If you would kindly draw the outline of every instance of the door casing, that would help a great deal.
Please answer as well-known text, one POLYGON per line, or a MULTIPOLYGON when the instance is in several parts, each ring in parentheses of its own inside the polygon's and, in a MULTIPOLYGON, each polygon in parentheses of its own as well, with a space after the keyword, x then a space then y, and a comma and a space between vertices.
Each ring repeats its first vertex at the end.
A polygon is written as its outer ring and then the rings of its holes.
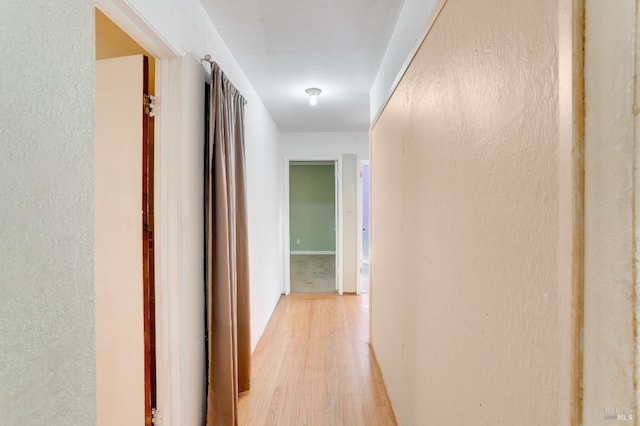
POLYGON ((179 310, 179 301, 170 297, 169 281, 169 273, 171 269, 169 251, 172 241, 169 235, 170 226, 176 226, 177 218, 170 216, 170 198, 167 194, 178 190, 170 179, 170 170, 180 165, 172 164, 171 149, 172 141, 178 140, 175 130, 186 118, 180 108, 179 101, 170 95, 171 82, 180 81, 181 76, 171 69, 170 63, 182 57, 186 53, 171 44, 163 37, 125 0, 95 0, 95 6, 153 56, 156 60, 155 87, 155 95, 160 101, 154 128, 154 152, 155 178, 154 182, 155 240, 156 328, 157 394, 157 407, 159 414, 156 425, 180 424, 180 358, 172 354, 171 348, 179 322, 175 317, 179 310))
POLYGON ((343 201, 342 196, 342 162, 340 157, 336 157, 328 156, 324 157, 318 156, 311 156, 307 157, 286 157, 284 163, 284 189, 283 193, 284 239, 284 267, 285 283, 283 291, 285 295, 291 294, 290 257, 291 250, 290 245, 290 219, 289 215, 290 207, 289 180, 289 167, 291 162, 302 161, 331 161, 335 163, 336 207, 336 278, 338 294, 343 295, 343 289, 342 269, 343 259, 343 236, 342 221, 341 221, 343 201))

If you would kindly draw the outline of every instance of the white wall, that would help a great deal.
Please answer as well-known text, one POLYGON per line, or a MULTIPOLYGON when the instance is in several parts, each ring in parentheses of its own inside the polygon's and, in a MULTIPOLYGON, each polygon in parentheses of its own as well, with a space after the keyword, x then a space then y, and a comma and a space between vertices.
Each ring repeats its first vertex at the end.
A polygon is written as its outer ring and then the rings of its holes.
POLYGON ((373 122, 386 102, 402 74, 408 65, 410 60, 422 41, 429 27, 443 4, 445 0, 405 0, 394 30, 382 60, 370 91, 370 109, 371 121, 373 122))
POLYGON ((372 130, 371 175, 372 208, 371 309, 372 344, 400 425, 482 424, 571 425, 571 402, 565 394, 573 359, 566 355, 573 342, 569 321, 558 321, 572 316, 574 300, 560 296, 571 282, 560 280, 559 247, 573 240, 572 229, 561 233, 562 215, 574 212, 560 210, 560 200, 573 197, 571 191, 561 192, 559 174, 569 166, 559 157, 558 1, 516 2, 509 0, 460 0, 447 2, 389 103, 372 130))
POLYGON ((634 194, 634 166, 638 160, 637 133, 637 119, 633 116, 638 94, 634 87, 637 71, 637 36, 636 1, 628 0, 612 3, 601 0, 586 0, 585 45, 585 241, 584 324, 584 426, 602 425, 606 409, 633 409, 636 420, 638 415, 633 374, 638 355, 634 313, 637 302, 636 272, 634 268, 634 222, 639 216, 633 205, 638 202, 638 193, 634 194))
POLYGON ((281 153, 282 159, 287 158, 293 159, 300 158, 307 158, 311 156, 316 156, 319 158, 329 157, 338 159, 343 153, 352 153, 357 155, 360 161, 369 157, 368 132, 287 132, 280 135, 281 145, 281 153))
POLYGON ((280 202, 283 190, 283 171, 281 167, 279 144, 280 132, 262 104, 257 102, 257 96, 252 103, 251 99, 246 106, 246 154, 250 256, 251 278, 251 318, 252 348, 255 348, 280 297, 284 280, 283 258, 284 248, 283 222, 284 220, 282 207, 280 202))
MULTIPOLYGON (((357 243, 353 234, 357 235, 357 202, 356 198, 357 179, 360 161, 369 159, 368 132, 293 132, 281 134, 281 169, 285 168, 285 159, 293 160, 300 159, 344 159, 344 154, 355 154, 356 160, 354 165, 352 156, 345 156, 351 161, 347 170, 348 183, 344 179, 344 169, 342 183, 342 197, 346 193, 349 198, 348 200, 341 199, 343 206, 349 206, 351 213, 339 207, 342 214, 341 221, 345 222, 346 218, 355 229, 346 230, 343 223, 339 224, 342 229, 342 237, 339 236, 338 244, 343 244, 338 249, 340 253, 338 263, 343 281, 343 292, 356 292, 357 267, 357 243), (344 235, 346 231, 348 237, 345 242, 344 235)), ((287 201, 284 192, 281 197, 282 203, 282 211, 286 212, 287 201)))
POLYGON ((73 0, 52 6, 50 2, 37 0, 30 2, 7 0, 2 2, 0 17, 0 55, 0 172, 0 425, 39 425, 96 424, 94 240, 93 82, 94 70, 94 8, 92 2, 73 0))
MULTIPOLYGON (((171 61, 172 74, 181 76, 180 83, 173 86, 175 99, 180 99, 174 111, 164 110, 159 119, 168 114, 174 117, 182 117, 181 126, 174 126, 179 133, 179 145, 170 155, 175 173, 170 174, 172 183, 176 183, 176 196, 168 201, 177 217, 174 237, 168 241, 173 250, 170 257, 170 264, 175 272, 170 278, 170 300, 179 301, 179 314, 168 316, 178 324, 169 327, 172 359, 179 360, 179 365, 171 365, 171 369, 179 371, 180 389, 179 398, 174 391, 170 399, 177 412, 166 413, 164 405, 160 409, 164 424, 192 425, 201 423, 203 407, 203 382, 206 360, 205 350, 204 261, 204 198, 204 168, 203 153, 205 125, 203 90, 209 76, 198 60, 190 54, 178 60, 171 61)), ((166 371, 158 371, 158 379, 162 378, 166 371)))

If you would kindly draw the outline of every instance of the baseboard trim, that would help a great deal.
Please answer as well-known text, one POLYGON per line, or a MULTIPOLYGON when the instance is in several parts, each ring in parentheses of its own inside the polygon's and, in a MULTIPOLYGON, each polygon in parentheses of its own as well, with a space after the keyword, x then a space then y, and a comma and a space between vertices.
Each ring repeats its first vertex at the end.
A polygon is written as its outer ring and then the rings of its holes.
POLYGON ((293 255, 335 255, 335 251, 291 251, 290 254, 293 255))

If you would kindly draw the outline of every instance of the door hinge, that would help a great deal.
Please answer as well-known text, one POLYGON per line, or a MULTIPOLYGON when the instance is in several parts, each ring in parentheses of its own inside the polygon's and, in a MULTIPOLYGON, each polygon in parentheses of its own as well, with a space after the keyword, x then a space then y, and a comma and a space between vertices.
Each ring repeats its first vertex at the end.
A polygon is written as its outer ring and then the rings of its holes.
POLYGON ((159 414, 159 410, 158 412, 157 408, 152 408, 151 413, 151 423, 155 425, 160 423, 158 421, 160 417, 159 414))
POLYGON ((155 117, 158 115, 159 105, 159 98, 145 93, 144 98, 144 113, 150 117, 155 117))

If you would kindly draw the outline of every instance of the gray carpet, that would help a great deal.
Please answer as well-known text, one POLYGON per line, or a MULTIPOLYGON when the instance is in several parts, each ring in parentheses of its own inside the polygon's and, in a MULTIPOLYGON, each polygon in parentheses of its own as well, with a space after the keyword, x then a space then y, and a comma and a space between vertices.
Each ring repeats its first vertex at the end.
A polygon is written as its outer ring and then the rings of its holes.
POLYGON ((290 261, 291 271, 291 293, 331 293, 336 292, 335 271, 335 255, 291 255, 290 261))

